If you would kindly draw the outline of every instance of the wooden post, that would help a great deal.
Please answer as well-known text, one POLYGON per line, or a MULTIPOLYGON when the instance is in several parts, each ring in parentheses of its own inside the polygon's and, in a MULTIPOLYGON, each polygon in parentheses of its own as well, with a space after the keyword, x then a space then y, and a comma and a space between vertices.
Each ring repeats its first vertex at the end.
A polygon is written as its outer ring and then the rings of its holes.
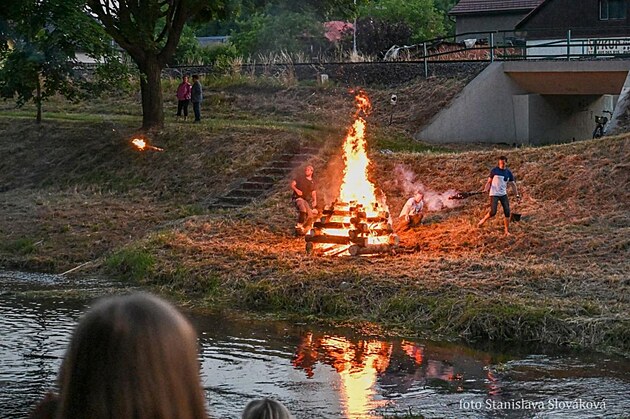
POLYGON ((427 53, 427 49, 426 42, 423 42, 423 49, 424 65, 424 69, 425 79, 428 78, 428 68, 427 53))

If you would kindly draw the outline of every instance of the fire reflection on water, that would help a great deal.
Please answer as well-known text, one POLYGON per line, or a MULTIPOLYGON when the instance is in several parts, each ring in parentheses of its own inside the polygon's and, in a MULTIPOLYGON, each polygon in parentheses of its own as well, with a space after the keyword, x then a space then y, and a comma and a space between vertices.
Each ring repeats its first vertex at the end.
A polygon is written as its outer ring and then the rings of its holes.
MULTIPOLYGON (((379 396, 383 392, 377 386, 389 385, 391 380, 400 381, 396 384, 433 381, 447 382, 460 392, 464 371, 453 366, 450 362, 443 359, 439 353, 430 354, 438 359, 428 359, 423 346, 407 341, 360 340, 353 342, 344 337, 325 335, 317 337, 310 332, 303 336, 292 363, 294 367, 303 370, 308 378, 313 378, 318 364, 330 365, 338 373, 340 384, 338 390, 344 417, 355 418, 369 417, 371 411, 387 405, 388 401, 379 396)), ((492 381, 490 394, 498 390, 497 383, 492 381)))
POLYGON ((308 377, 313 377, 316 362, 325 363, 333 367, 339 375, 341 386, 339 390, 344 416, 353 418, 366 416, 370 410, 386 404, 386 400, 374 401, 376 391, 375 386, 379 375, 387 369, 392 352, 393 347, 391 343, 374 340, 360 340, 354 343, 342 337, 326 336, 314 339, 312 334, 308 333, 304 338, 293 361, 295 367, 304 369, 308 377))

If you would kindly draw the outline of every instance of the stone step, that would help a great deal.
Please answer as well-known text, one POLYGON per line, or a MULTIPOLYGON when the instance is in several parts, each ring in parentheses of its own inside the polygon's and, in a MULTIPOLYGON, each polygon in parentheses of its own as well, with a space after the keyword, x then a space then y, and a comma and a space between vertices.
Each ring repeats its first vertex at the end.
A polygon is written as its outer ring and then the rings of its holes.
POLYGON ((242 183, 234 185, 232 189, 224 195, 208 205, 210 209, 238 209, 265 195, 266 192, 281 182, 297 167, 313 157, 315 154, 319 153, 319 149, 314 147, 303 147, 293 153, 284 153, 279 155, 265 167, 259 169, 250 177, 242 183))
POLYGON ((295 154, 301 154, 299 153, 306 154, 315 154, 319 153, 320 149, 319 147, 302 146, 295 154))
POLYGON ((226 203, 215 202, 208 205, 209 210, 210 209, 222 209, 226 210, 233 209, 239 209, 243 207, 243 205, 228 204, 226 203))
POLYGON ((281 168, 289 170, 291 170, 296 166, 290 162, 278 161, 273 161, 269 163, 267 167, 281 168))
POLYGON ((271 176, 278 175, 283 176, 289 173, 292 169, 293 168, 281 168, 269 167, 265 167, 257 170, 256 173, 258 175, 273 175, 271 176))
POLYGON ((246 181, 240 185, 240 189, 247 190, 267 190, 271 188, 277 183, 276 181, 272 182, 254 182, 249 180, 247 181, 246 181))
POLYGON ((266 190, 257 189, 259 190, 253 189, 234 189, 223 196, 226 197, 238 197, 255 199, 256 198, 263 194, 266 190))
POLYGON ((279 176, 264 175, 260 175, 256 174, 248 179, 246 182, 264 183, 271 184, 275 184, 278 180, 279 176))
POLYGON ((246 205, 250 203, 256 199, 255 197, 233 196, 224 196, 220 198, 214 203, 224 205, 222 204, 233 205, 238 205, 242 206, 246 205))
POLYGON ((311 159, 313 156, 312 154, 296 154, 295 156, 294 154, 292 161, 293 163, 306 161, 307 160, 311 159))

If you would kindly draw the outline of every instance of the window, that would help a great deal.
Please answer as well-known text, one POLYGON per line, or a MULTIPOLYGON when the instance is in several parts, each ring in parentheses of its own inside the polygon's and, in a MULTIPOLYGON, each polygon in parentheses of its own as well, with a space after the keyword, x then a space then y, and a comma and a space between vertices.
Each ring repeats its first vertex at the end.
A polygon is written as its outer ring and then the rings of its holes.
POLYGON ((599 19, 601 20, 626 19, 626 0, 599 0, 599 19))

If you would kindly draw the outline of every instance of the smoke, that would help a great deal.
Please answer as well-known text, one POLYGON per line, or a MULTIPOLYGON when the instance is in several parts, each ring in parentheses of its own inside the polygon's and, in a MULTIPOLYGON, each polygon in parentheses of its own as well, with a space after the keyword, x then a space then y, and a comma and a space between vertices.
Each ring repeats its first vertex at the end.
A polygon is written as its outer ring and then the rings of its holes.
POLYGON ((439 211, 446 208, 454 208, 460 205, 462 201, 449 199, 452 196, 459 192, 453 189, 442 192, 435 191, 426 187, 420 180, 416 179, 416 174, 402 165, 397 165, 394 170, 395 177, 397 186, 404 191, 408 198, 413 196, 416 191, 421 191, 424 195, 425 208, 429 211, 439 211))

